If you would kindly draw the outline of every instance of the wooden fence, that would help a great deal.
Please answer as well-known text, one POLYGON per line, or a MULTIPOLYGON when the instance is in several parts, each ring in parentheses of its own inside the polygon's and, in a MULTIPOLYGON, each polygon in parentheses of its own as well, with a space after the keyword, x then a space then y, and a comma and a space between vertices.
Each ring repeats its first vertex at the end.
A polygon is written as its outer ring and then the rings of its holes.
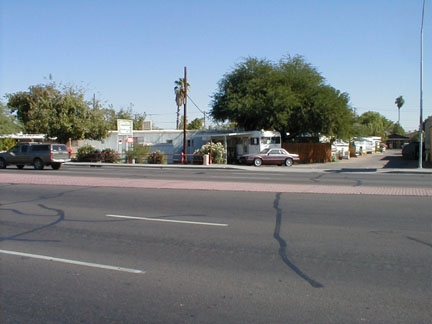
POLYGON ((331 152, 331 147, 330 143, 282 143, 282 147, 291 153, 299 154, 300 158, 300 163, 308 164, 309 163, 323 163, 332 161, 331 152))

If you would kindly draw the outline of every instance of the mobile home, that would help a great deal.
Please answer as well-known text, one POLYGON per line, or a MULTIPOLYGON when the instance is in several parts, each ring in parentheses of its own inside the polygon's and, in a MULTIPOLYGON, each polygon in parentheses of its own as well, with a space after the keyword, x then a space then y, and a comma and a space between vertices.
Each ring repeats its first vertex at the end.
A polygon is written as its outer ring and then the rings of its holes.
MULTIPOLYGON (((226 150, 226 163, 235 163, 242 154, 258 153, 266 148, 281 147, 281 136, 279 132, 273 131, 238 131, 216 130, 197 130, 195 131, 187 130, 187 154, 191 155, 198 149, 209 142, 221 142, 226 150)), ((117 131, 111 131, 109 136, 104 141, 82 141, 79 146, 87 144, 93 145, 98 149, 110 148, 122 153, 128 150, 133 144, 146 145, 152 146, 153 150, 159 150, 169 156, 168 163, 173 163, 172 157, 180 154, 183 150, 183 145, 184 135, 182 130, 134 130, 132 136, 120 136, 117 131), (132 145, 128 141, 129 137, 131 140, 132 145)))

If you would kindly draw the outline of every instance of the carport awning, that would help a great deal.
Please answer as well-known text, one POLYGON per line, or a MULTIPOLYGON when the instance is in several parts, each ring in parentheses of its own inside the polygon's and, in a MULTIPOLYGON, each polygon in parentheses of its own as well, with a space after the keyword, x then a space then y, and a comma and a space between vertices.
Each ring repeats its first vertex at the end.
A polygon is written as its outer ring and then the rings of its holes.
POLYGON ((225 138, 226 137, 248 137, 253 134, 252 132, 248 133, 240 132, 242 133, 219 133, 221 134, 216 133, 207 135, 212 138, 221 137, 225 138))

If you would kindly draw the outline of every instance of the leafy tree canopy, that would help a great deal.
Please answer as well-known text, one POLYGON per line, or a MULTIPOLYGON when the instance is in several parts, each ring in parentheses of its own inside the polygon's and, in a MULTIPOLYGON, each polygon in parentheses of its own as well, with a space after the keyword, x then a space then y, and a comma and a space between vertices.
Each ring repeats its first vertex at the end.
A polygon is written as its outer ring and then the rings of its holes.
POLYGON ((187 127, 188 130, 197 130, 204 129, 204 123, 203 118, 196 118, 190 122, 187 127))
POLYGON ((67 142, 69 138, 74 139, 81 139, 85 138, 99 140, 106 137, 108 130, 108 126, 104 119, 104 111, 96 107, 91 108, 90 103, 85 101, 83 90, 73 87, 64 87, 60 89, 53 81, 50 84, 31 86, 27 92, 19 92, 5 96, 8 100, 7 105, 11 112, 16 114, 19 121, 23 123, 26 132, 47 134, 48 137, 56 137, 59 142, 67 142))
POLYGON ((125 108, 120 108, 120 110, 116 112, 113 108, 104 109, 105 118, 109 125, 110 130, 117 130, 117 119, 122 119, 133 120, 133 130, 143 130, 145 118, 146 118, 146 113, 133 113, 133 107, 132 103, 129 107, 125 108))
POLYGON ((400 125, 397 128, 395 124, 380 114, 372 111, 368 111, 357 117, 354 126, 354 135, 358 137, 377 136, 381 136, 384 140, 389 133, 393 133, 395 132, 402 135, 405 133, 400 125))
POLYGON ((351 134, 353 121, 355 116, 349 105, 349 98, 347 94, 341 92, 326 84, 324 79, 313 66, 308 63, 300 56, 287 56, 275 64, 265 59, 249 58, 238 64, 218 82, 218 91, 213 95, 211 115, 216 122, 234 122, 238 127, 246 130, 263 129, 275 129, 284 134, 288 133, 292 136, 308 133, 314 135, 323 134, 347 139, 351 134))
POLYGON ((397 134, 405 136, 406 134, 406 132, 402 126, 398 123, 394 123, 390 126, 389 131, 389 133, 392 134, 397 134))
POLYGON ((23 126, 19 123, 16 117, 16 116, 10 114, 10 112, 5 105, 1 102, 0 103, 0 135, 7 135, 16 133, 23 130, 23 126))
POLYGON ((100 140, 107 137, 108 131, 117 129, 117 119, 129 119, 133 120, 135 130, 143 130, 143 125, 146 115, 142 114, 133 113, 132 106, 125 108, 121 108, 117 113, 112 107, 108 108, 103 108, 99 102, 95 99, 91 102, 84 100, 85 93, 83 89, 70 86, 59 87, 55 82, 45 84, 30 86, 28 91, 14 93, 6 95, 9 111, 16 114, 18 121, 22 123, 27 133, 40 133, 47 134, 48 137, 57 138, 58 141, 66 143, 70 139, 87 139, 100 140))

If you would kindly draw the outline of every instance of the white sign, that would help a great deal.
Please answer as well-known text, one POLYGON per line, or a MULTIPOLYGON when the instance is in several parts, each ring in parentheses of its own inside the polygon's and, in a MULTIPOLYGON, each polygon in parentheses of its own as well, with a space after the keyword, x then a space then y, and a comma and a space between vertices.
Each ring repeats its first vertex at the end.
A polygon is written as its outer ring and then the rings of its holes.
POLYGON ((117 119, 117 123, 118 135, 132 136, 133 134, 133 120, 117 119))

